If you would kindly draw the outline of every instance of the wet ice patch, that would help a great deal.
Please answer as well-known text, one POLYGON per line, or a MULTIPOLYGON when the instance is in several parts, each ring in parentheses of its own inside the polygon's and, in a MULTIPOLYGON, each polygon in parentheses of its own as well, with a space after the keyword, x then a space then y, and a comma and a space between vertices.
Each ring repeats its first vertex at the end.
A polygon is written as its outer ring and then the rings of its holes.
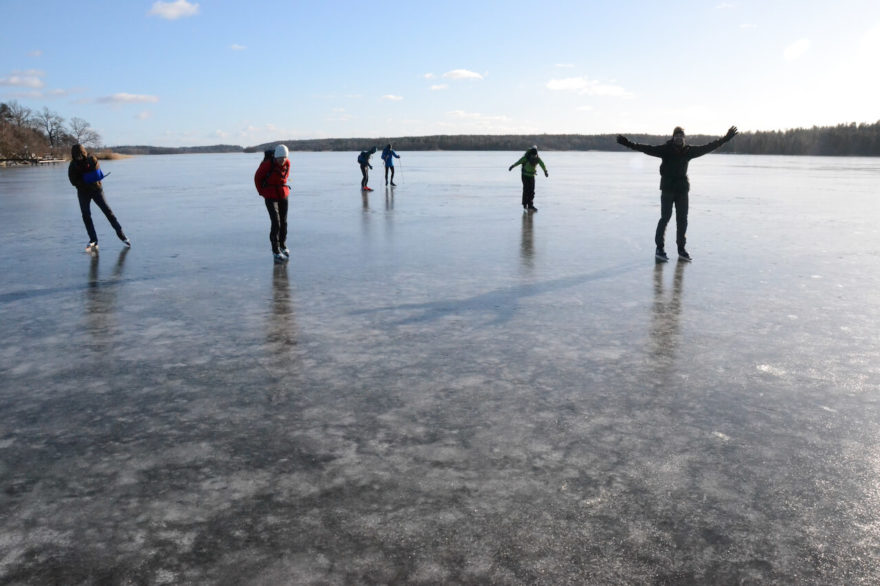
POLYGON ((713 431, 712 434, 715 437, 721 440, 726 442, 731 440, 730 436, 718 431, 713 431))
POLYGON ((766 364, 761 364, 756 367, 758 371, 775 376, 781 377, 786 375, 788 373, 783 369, 772 365, 766 364))

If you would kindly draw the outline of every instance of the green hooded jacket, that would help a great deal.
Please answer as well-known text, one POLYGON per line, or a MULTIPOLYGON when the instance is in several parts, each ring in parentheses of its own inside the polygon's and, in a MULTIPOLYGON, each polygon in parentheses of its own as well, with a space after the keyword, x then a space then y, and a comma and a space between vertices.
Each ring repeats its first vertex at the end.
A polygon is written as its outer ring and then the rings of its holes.
POLYGON ((530 157, 527 151, 527 153, 511 166, 511 168, 522 164, 522 175, 530 177, 535 177, 537 173, 537 166, 540 165, 546 175, 547 171, 544 163, 538 155, 530 157))

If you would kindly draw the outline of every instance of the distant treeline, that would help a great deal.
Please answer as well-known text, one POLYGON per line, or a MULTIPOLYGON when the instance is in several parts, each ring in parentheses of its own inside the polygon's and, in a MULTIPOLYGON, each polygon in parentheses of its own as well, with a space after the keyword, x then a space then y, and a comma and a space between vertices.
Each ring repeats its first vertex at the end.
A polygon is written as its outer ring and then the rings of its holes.
MULTIPOLYGON (((261 152, 283 142, 291 151, 361 151, 376 145, 379 149, 390 142, 397 151, 457 151, 521 151, 535 144, 542 150, 583 151, 621 151, 625 148, 616 144, 616 134, 590 135, 568 134, 529 134, 525 135, 440 135, 413 137, 355 138, 287 140, 246 147, 243 152, 261 152)), ((880 156, 880 121, 872 124, 843 124, 832 127, 817 127, 779 131, 744 132, 718 150, 723 153, 840 156, 880 156)), ((628 139, 645 144, 660 144, 670 139, 670 135, 627 134, 628 139)), ((700 134, 687 136, 691 144, 702 144, 720 137, 700 134)))
POLYGON ((181 147, 132 146, 119 146, 109 147, 113 152, 128 155, 149 155, 172 154, 214 153, 220 153, 243 152, 243 147, 238 145, 213 145, 209 146, 181 147))

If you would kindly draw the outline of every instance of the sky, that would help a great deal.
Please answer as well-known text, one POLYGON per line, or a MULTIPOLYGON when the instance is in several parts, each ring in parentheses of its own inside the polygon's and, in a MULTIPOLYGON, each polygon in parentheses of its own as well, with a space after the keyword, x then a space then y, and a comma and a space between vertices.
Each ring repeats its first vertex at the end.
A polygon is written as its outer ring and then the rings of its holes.
POLYGON ((126 0, 0 0, 0 102, 14 101, 35 111, 47 108, 68 120, 76 116, 89 122, 107 145, 197 146, 219 144, 250 146, 278 140, 361 137, 370 138, 440 134, 623 133, 669 134, 678 124, 691 134, 722 134, 733 124, 743 132, 880 121, 880 0, 725 0, 660 2, 655 0, 404 1, 126 0))

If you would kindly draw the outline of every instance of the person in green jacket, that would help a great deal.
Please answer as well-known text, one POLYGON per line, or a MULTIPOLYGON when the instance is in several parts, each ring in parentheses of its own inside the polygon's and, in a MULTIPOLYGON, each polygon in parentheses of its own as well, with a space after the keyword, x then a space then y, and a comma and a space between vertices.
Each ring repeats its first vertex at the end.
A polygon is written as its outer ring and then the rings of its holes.
POLYGON ((518 165, 522 165, 522 175, 521 173, 523 187, 522 198, 523 209, 529 212, 535 212, 539 210, 533 205, 535 194, 535 179, 538 164, 543 170, 545 177, 550 177, 544 163, 538 155, 538 151, 537 146, 532 146, 519 160, 509 167, 509 172, 518 165))

